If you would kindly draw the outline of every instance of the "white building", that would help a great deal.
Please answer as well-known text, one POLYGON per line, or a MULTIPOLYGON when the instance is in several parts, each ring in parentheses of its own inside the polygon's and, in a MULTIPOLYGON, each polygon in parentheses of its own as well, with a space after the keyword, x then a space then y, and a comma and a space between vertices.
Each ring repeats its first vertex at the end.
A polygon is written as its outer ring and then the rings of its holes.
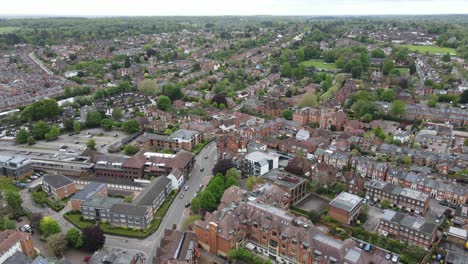
POLYGON ((244 160, 242 162, 242 171, 244 175, 248 176, 252 175, 257 176, 261 176, 273 169, 278 169, 279 157, 274 154, 256 151, 246 155, 244 160))
POLYGON ((400 128, 399 130, 395 132, 393 139, 402 143, 404 143, 408 142, 410 137, 410 133, 407 131, 402 131, 400 128))
POLYGON ((310 132, 304 129, 300 129, 297 133, 296 135, 296 139, 299 141, 305 141, 309 139, 310 137, 310 132))
POLYGON ((171 179, 171 184, 172 190, 179 190, 182 185, 183 187, 184 181, 184 176, 182 172, 177 168, 176 167, 167 177, 170 181, 171 179))

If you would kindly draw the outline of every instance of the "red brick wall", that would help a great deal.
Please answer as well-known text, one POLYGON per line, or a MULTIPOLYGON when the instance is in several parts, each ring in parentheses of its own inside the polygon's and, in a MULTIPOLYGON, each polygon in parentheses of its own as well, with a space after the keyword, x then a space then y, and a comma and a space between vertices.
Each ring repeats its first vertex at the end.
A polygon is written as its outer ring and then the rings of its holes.
POLYGON ((333 206, 329 206, 329 210, 328 212, 329 216, 343 224, 348 224, 348 213, 345 211, 341 209, 337 208, 333 206))

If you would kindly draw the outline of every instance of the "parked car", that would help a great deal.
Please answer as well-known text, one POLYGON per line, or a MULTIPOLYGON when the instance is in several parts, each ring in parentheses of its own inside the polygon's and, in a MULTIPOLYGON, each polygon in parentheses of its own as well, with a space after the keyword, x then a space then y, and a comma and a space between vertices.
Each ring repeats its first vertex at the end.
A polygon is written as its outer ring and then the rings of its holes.
POLYGON ((208 155, 205 155, 204 158, 207 159, 208 159, 208 155))
POLYGON ((25 181, 26 183, 30 183, 33 182, 29 179, 26 179, 25 181))
POLYGON ((391 262, 398 263, 400 257, 398 256, 400 255, 393 254, 393 256, 391 260, 393 261, 391 262))
POLYGON ((37 179, 39 178, 35 175, 33 175, 32 174, 31 179, 37 179))
POLYGON ((20 217, 16 217, 15 219, 17 222, 21 222, 24 220, 20 217))
POLYGON ((87 256, 83 258, 83 262, 88 263, 90 261, 91 257, 92 256, 87 256))
POLYGON ((204 170, 203 166, 201 169, 200 167, 200 171, 203 172, 204 170))
POLYGON ((187 184, 185 187, 184 185, 184 189, 186 192, 189 188, 189 186, 187 184))
POLYGON ((392 256, 390 255, 392 254, 388 253, 385 255, 385 259, 388 260, 390 260, 392 256))
POLYGON ((31 227, 31 226, 26 224, 26 225, 21 226, 19 229, 19 231, 29 233, 33 233, 33 231, 31 227))
POLYGON ((184 194, 180 194, 179 197, 179 199, 183 199, 184 198, 184 194))
POLYGON ((188 208, 190 206, 190 202, 188 202, 185 204, 185 208, 188 208))
POLYGON ((370 252, 372 249, 372 245, 370 244, 366 244, 364 248, 364 249, 366 252, 370 252))

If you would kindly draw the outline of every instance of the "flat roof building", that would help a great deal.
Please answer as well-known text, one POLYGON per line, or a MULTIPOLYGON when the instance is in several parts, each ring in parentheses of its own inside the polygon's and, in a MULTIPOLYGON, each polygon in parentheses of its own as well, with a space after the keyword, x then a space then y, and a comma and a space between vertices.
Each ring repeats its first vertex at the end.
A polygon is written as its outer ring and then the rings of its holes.
POLYGON ((359 214, 361 208, 363 204, 363 198, 353 194, 346 192, 342 192, 337 196, 329 204, 329 209, 328 213, 331 217, 340 222, 344 224, 351 224, 352 221, 356 220, 359 214))

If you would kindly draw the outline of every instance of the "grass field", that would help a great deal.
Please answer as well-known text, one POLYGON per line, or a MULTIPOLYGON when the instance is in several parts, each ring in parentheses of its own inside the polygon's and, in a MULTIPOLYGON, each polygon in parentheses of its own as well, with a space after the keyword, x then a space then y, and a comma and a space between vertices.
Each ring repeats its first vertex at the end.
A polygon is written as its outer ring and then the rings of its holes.
POLYGON ((436 53, 440 53, 444 54, 449 53, 453 55, 455 55, 456 54, 456 50, 452 48, 443 47, 435 46, 426 46, 408 45, 402 45, 403 47, 407 47, 410 51, 424 53, 428 52, 428 53, 432 54, 436 53))
POLYGON ((307 67, 311 67, 310 66, 318 68, 331 69, 335 69, 337 68, 335 64, 336 63, 327 63, 322 60, 318 59, 313 59, 307 61, 301 62, 301 64, 307 67))
POLYGON ((20 190, 19 188, 14 185, 13 180, 9 178, 4 176, 0 176, 0 190, 4 191, 8 191, 19 192, 20 190))
POLYGON ((19 29, 21 28, 19 27, 0 27, 0 34, 3 34, 10 33, 19 29))

